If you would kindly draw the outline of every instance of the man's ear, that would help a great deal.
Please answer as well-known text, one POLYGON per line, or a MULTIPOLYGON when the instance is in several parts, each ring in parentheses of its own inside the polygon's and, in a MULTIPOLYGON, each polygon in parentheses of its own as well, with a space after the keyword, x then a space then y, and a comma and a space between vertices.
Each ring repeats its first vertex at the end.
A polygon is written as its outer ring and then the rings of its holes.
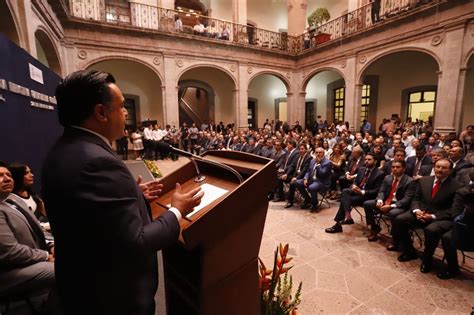
POLYGON ((94 108, 94 113, 93 111, 94 116, 97 120, 101 122, 105 122, 107 121, 107 117, 105 115, 105 106, 102 104, 96 104, 94 108))

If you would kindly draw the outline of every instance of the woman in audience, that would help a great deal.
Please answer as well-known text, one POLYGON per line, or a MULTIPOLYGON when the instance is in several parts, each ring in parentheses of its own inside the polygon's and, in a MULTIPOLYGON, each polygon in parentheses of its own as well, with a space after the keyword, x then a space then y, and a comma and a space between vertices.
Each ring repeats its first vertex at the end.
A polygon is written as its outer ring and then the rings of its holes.
POLYGON ((333 151, 330 156, 329 159, 332 164, 331 178, 330 197, 332 199, 336 199, 337 191, 337 181, 344 173, 344 167, 346 159, 344 153, 343 153, 339 144, 335 144, 332 149, 333 151))
POLYGON ((13 198, 17 198, 26 204, 31 212, 42 222, 47 222, 47 219, 43 201, 40 198, 37 194, 33 192, 34 176, 29 166, 24 164, 16 163, 12 163, 8 168, 11 172, 14 183, 14 187, 12 192, 13 198))
POLYGON ((140 160, 141 158, 141 153, 144 148, 143 144, 142 135, 139 129, 137 129, 137 130, 133 132, 131 136, 133 147, 135 154, 136 160, 140 160))

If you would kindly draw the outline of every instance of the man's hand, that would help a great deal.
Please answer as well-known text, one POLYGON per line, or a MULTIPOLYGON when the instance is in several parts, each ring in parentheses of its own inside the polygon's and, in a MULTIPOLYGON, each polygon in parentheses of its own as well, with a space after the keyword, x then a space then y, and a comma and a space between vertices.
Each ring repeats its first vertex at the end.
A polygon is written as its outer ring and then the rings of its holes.
POLYGON ((350 181, 355 180, 353 179, 357 176, 348 174, 347 173, 346 178, 349 182, 350 181))
POLYGON ((422 222, 424 222, 424 220, 423 220, 425 212, 423 211, 417 211, 415 212, 416 218, 416 219, 422 222))
POLYGON ((176 183, 176 188, 171 200, 171 206, 177 208, 183 216, 185 216, 190 213, 191 213, 194 207, 200 204, 202 198, 204 194, 200 186, 186 193, 183 193, 180 183, 176 183))
POLYGON ((308 182, 308 180, 306 179, 304 179, 303 183, 305 188, 306 186, 307 188, 308 182))
POLYGON ((380 207, 380 211, 385 213, 389 212, 392 208, 391 205, 382 205, 384 206, 380 207))
POLYGON ((430 223, 430 222, 434 221, 432 215, 426 212, 423 215, 422 222, 426 223, 430 223))
POLYGON ((376 207, 380 209, 384 205, 383 202, 384 201, 378 200, 376 203, 376 207))
POLYGON ((356 193, 357 194, 362 194, 361 189, 356 185, 352 185, 352 191, 356 193))
POLYGON ((151 202, 157 198, 162 191, 163 187, 163 184, 161 184, 157 181, 152 181, 145 183, 141 184, 142 178, 141 176, 138 176, 137 181, 137 183, 142 191, 143 194, 147 200, 151 202))

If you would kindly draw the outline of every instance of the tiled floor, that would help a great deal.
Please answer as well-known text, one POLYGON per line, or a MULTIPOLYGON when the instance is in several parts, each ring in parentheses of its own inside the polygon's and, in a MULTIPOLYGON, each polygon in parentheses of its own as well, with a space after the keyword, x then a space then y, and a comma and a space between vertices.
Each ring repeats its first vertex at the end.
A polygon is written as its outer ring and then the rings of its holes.
MULTIPOLYGON (((422 274, 419 270, 419 261, 401 263, 396 260, 398 254, 386 251, 383 240, 369 244, 365 235, 365 229, 358 214, 352 214, 357 224, 350 226, 344 226, 344 233, 328 234, 324 232, 324 228, 331 226, 339 203, 332 201, 331 207, 314 214, 296 207, 288 209, 283 208, 284 202, 275 203, 270 202, 264 233, 260 250, 260 256, 268 267, 272 267, 274 250, 280 242, 290 244, 290 255, 294 257, 292 263, 295 267, 289 271, 295 283, 303 282, 302 301, 299 308, 298 314, 469 314, 474 306, 474 260, 468 258, 461 277, 457 279, 444 281, 437 278, 434 271, 428 274, 422 274)), ((183 158, 176 162, 159 160, 158 165, 165 175, 187 161, 183 158)), ((436 254, 442 257, 442 251, 436 254)))

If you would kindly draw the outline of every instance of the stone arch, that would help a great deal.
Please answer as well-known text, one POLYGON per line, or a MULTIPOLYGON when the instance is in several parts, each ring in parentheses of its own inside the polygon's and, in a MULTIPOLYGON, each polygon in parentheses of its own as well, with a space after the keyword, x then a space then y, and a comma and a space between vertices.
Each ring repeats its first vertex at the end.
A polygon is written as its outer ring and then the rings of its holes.
POLYGON ((438 70, 441 69, 441 61, 440 57, 430 50, 424 48, 416 47, 401 47, 389 50, 381 52, 375 55, 368 61, 364 65, 358 72, 357 77, 357 84, 363 84, 363 76, 366 70, 372 65, 384 57, 393 54, 401 52, 417 52, 424 53, 428 55, 434 59, 438 67, 438 70))
POLYGON ((153 68, 142 62, 128 58, 101 58, 89 63, 84 69, 91 69, 108 72, 112 73, 125 98, 125 106, 129 112, 129 116, 127 120, 127 126, 138 126, 143 124, 156 123, 159 125, 164 125, 166 121, 166 111, 164 102, 163 83, 153 68))
POLYGON ((308 74, 307 74, 303 80, 302 89, 301 93, 305 93, 307 86, 307 85, 311 80, 314 76, 324 71, 333 71, 339 74, 344 81, 345 83, 346 81, 346 79, 343 72, 335 67, 325 66, 326 67, 318 68, 313 70, 308 74))
POLYGON ((160 80, 161 83, 164 84, 164 79, 162 75, 157 69, 147 62, 143 60, 136 58, 131 57, 122 55, 109 55, 105 56, 102 56, 91 60, 82 65, 82 69, 86 69, 94 65, 95 64, 105 61, 112 60, 124 60, 136 62, 143 65, 149 69, 157 75, 160 80))
POLYGON ((462 64, 462 68, 464 68, 468 67, 469 61, 470 63, 471 58, 474 58, 474 48, 471 48, 469 52, 467 54, 462 64))
POLYGON ((46 62, 50 69, 60 76, 62 76, 62 69, 58 51, 56 46, 51 38, 52 38, 44 28, 40 26, 37 29, 34 34, 38 46, 38 42, 44 52, 44 56, 39 55, 40 53, 39 47, 37 47, 37 59, 43 62, 47 61, 46 62))
POLYGON ((4 33, 11 41, 15 42, 18 46, 22 46, 20 27, 15 15, 11 9, 8 1, 0 1, 0 14, 2 17, 0 20, 0 32, 4 33))
POLYGON ((183 74, 193 69, 197 68, 208 67, 216 69, 221 71, 228 75, 232 80, 235 88, 239 87, 238 86, 237 80, 233 73, 228 70, 225 68, 214 64, 204 63, 202 64, 195 64, 190 66, 183 69, 178 73, 177 78, 176 84, 178 87, 179 81, 180 81, 183 74))
POLYGON ((250 86, 251 82, 257 77, 265 74, 272 75, 278 78, 282 81, 285 86, 287 90, 287 93, 291 93, 291 85, 289 80, 283 75, 281 73, 269 70, 264 70, 255 73, 249 78, 247 86, 250 86))

